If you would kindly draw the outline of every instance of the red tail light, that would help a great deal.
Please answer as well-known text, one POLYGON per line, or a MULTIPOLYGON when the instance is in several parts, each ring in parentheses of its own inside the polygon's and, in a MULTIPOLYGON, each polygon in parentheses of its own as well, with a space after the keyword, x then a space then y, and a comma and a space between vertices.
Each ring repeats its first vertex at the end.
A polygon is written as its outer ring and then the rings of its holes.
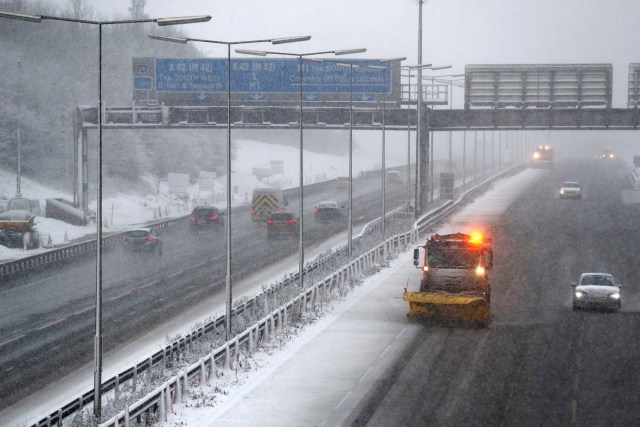
POLYGON ((269 219, 267 222, 268 225, 271 225, 275 222, 271 219, 269 219))
POLYGON ((196 221, 196 217, 194 215, 190 215, 189 218, 190 221, 196 221))
POLYGON ((253 215, 255 210, 254 209, 253 207, 250 207, 250 214, 253 215))
POLYGON ((212 215, 211 217, 210 215, 210 219, 214 221, 218 218, 217 217, 216 215, 212 215))
POLYGON ((120 241, 123 242, 127 242, 127 240, 128 240, 126 236, 121 236, 120 241))
POLYGON ((291 219, 287 221, 289 225, 290 224, 295 224, 296 222, 296 220, 292 219, 291 219))
POLYGON ((153 241, 153 237, 149 236, 146 238, 146 241, 153 241))
POLYGON ((319 209, 317 206, 315 209, 315 214, 318 214, 319 210, 319 209))

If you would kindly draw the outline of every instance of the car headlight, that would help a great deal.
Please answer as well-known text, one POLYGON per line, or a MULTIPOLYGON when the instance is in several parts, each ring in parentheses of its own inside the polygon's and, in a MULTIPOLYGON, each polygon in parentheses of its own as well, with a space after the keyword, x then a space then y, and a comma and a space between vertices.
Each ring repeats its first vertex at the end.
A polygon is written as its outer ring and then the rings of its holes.
POLYGON ((579 291, 576 291, 574 295, 575 295, 575 297, 579 299, 583 297, 584 296, 583 292, 579 291))
POLYGON ((564 194, 564 189, 561 189, 560 192, 560 194, 564 194))
POLYGON ((620 295, 617 291, 616 293, 610 294, 609 297, 616 300, 619 299, 620 299, 620 295))

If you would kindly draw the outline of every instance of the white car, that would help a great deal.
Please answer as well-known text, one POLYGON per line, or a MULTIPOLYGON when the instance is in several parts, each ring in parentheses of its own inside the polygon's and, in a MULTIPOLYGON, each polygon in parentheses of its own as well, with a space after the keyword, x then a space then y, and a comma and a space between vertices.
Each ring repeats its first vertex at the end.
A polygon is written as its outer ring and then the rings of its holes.
POLYGON ((605 273, 582 273, 579 282, 570 284, 574 287, 573 298, 573 309, 584 308, 603 308, 616 310, 621 308, 621 296, 620 292, 621 284, 616 283, 612 275, 605 273))
POLYGON ((579 183, 574 181, 565 181, 559 188, 559 198, 581 198, 581 187, 579 183))

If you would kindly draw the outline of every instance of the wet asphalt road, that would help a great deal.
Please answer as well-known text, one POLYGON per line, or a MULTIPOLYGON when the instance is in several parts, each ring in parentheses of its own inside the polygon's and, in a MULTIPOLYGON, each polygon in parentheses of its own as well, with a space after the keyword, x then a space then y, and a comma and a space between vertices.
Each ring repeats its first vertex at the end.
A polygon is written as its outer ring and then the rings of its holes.
POLYGON ((589 160, 556 162, 555 169, 548 171, 504 213, 492 230, 495 266, 492 272, 492 324, 486 329, 477 329, 427 324, 395 367, 389 371, 361 408, 354 425, 389 426, 393 425, 492 426, 539 425, 552 426, 577 425, 640 426, 640 267, 640 204, 623 204, 622 193, 629 188, 627 179, 617 165, 589 160), (576 282, 580 273, 588 271, 610 272, 622 285, 623 308, 618 312, 571 310, 571 282, 576 282), (559 200, 556 187, 564 180, 579 180, 583 186, 583 200, 559 200))

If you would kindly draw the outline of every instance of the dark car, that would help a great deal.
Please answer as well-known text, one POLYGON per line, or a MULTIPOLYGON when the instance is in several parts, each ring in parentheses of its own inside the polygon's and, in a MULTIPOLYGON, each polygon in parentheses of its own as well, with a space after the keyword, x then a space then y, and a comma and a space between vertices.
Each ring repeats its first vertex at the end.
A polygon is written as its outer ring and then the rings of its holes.
POLYGON ((277 238, 283 238, 287 239, 292 238, 297 238, 299 234, 299 225, 297 220, 293 213, 289 212, 277 212, 270 215, 267 221, 267 235, 269 240, 277 238))
POLYGON ((316 223, 329 223, 342 221, 344 218, 343 211, 344 207, 340 207, 336 201, 321 201, 315 209, 314 218, 316 223))
POLYGON ((128 251, 135 252, 142 252, 151 253, 159 256, 162 255, 162 241, 157 236, 156 231, 150 228, 138 228, 138 229, 127 231, 121 236, 120 240, 122 248, 128 251))
POLYGON ((199 232, 209 230, 221 230, 224 226, 224 215, 217 208, 208 206, 197 206, 190 215, 189 218, 190 225, 192 232, 199 232))

